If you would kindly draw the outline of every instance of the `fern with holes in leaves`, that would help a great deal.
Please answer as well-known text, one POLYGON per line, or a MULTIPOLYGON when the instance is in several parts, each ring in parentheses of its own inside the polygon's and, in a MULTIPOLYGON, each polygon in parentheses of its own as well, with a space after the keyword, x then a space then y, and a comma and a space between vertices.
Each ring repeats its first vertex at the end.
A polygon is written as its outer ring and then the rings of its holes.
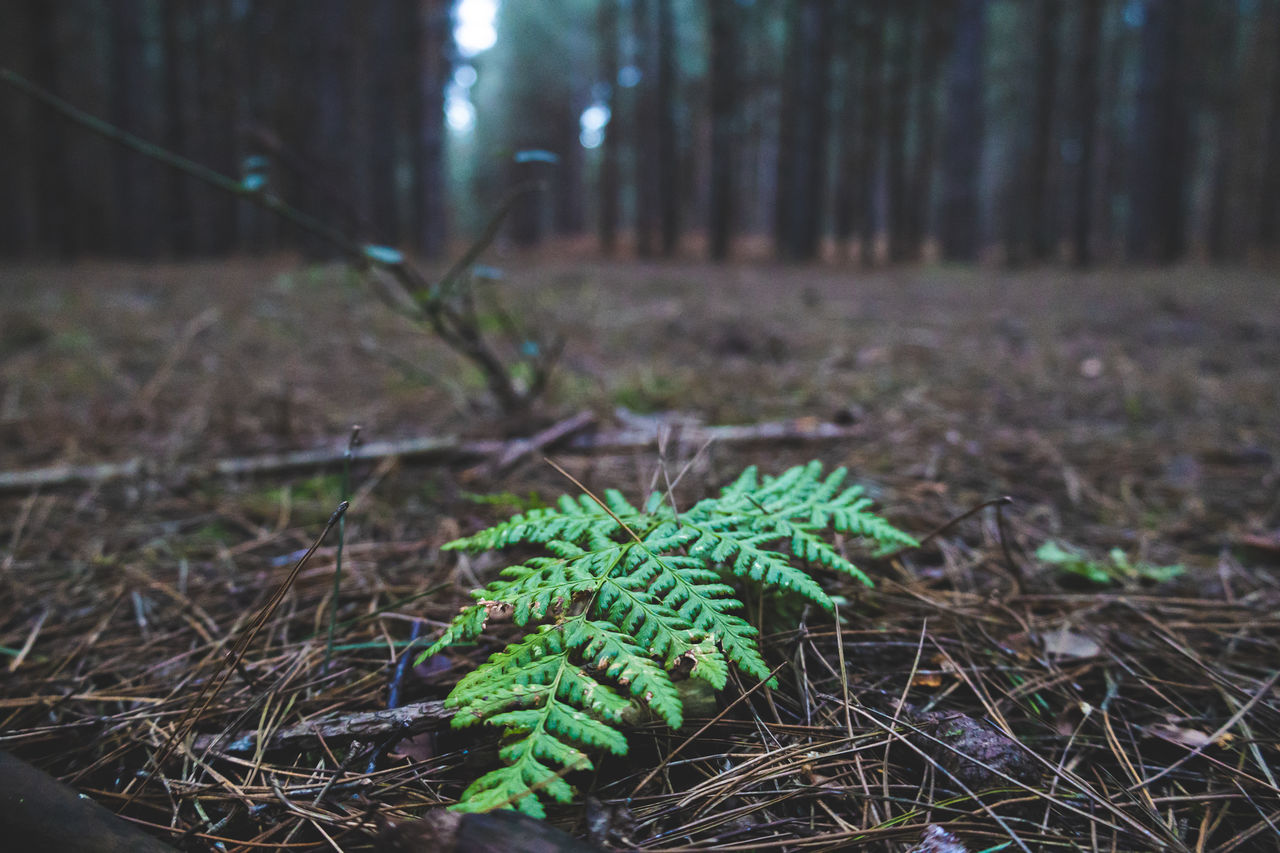
POLYGON ((613 489, 606 492, 602 504, 590 496, 562 497, 555 508, 534 509, 444 547, 480 553, 522 543, 538 544, 546 553, 502 570, 500 578, 472 594, 477 603, 465 608, 418 660, 479 636, 491 615, 507 616, 528 631, 460 681, 446 699, 456 728, 482 722, 503 729, 502 767, 483 775, 466 789, 456 809, 476 812, 511 806, 533 817, 545 816, 539 794, 566 803, 574 790, 563 778, 570 771, 592 769, 586 750, 601 749, 624 755, 628 744, 619 726, 633 700, 676 730, 682 725, 682 701, 669 673, 678 668, 718 690, 725 686, 730 662, 753 679, 771 679, 757 644, 757 630, 735 612, 743 607, 728 579, 752 580, 769 589, 791 591, 831 611, 832 599, 798 563, 823 565, 869 585, 873 582, 825 537, 831 531, 842 532, 884 551, 916 545, 915 540, 869 510, 871 502, 859 485, 845 486, 844 468, 824 477, 817 461, 762 479, 751 466, 716 498, 705 499, 677 515, 657 492, 638 510, 613 489))

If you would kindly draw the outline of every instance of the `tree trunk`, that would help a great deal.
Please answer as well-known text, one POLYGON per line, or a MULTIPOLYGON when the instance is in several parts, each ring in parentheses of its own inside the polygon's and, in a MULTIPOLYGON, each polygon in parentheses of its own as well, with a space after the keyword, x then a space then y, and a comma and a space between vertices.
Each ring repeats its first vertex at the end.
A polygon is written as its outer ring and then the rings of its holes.
MULTIPOLYGON (((144 137, 148 135, 145 119, 148 97, 141 15, 142 9, 138 0, 118 0, 108 6, 112 56, 110 122, 127 131, 144 137)), ((155 235, 161 226, 158 221, 150 220, 146 212, 155 209, 154 165, 139 153, 118 146, 114 153, 113 218, 117 229, 112 242, 118 251, 135 258, 152 258, 156 253, 155 235)))
MULTIPOLYGON (((172 0, 161 5, 163 37, 162 42, 163 55, 164 143, 169 150, 185 156, 189 153, 186 136, 187 124, 183 86, 184 75, 182 67, 183 60, 187 55, 188 47, 182 36, 182 28, 189 22, 186 3, 172 0)), ((179 258, 189 257, 193 252, 190 182, 186 176, 170 172, 166 177, 168 191, 166 225, 169 248, 179 258)))
POLYGON ((1144 14, 1137 100, 1134 119, 1133 163, 1128 234, 1128 250, 1132 258, 1168 264, 1181 257, 1185 249, 1186 170, 1188 165, 1189 125, 1185 90, 1178 71, 1184 60, 1181 33, 1183 0, 1147 0, 1142 7, 1144 14))
POLYGON ((906 250, 908 259, 920 260, 924 253, 924 242, 928 233, 933 193, 933 178, 937 149, 937 128, 939 72, 949 43, 949 29, 950 15, 946 9, 939 9, 931 6, 926 14, 914 124, 918 134, 914 161, 912 166, 907 216, 906 250))
POLYGON ((650 0, 632 0, 633 37, 636 51, 635 62, 640 71, 640 79, 635 91, 635 115, 633 140, 634 162, 636 254, 642 258, 647 258, 653 254, 654 222, 658 203, 655 171, 653 161, 656 151, 655 124, 657 120, 656 83, 650 0))
MULTIPOLYGON (((236 69, 235 90, 237 96, 235 118, 237 150, 240 155, 239 174, 243 173, 246 159, 250 157, 262 158, 260 164, 265 169, 269 187, 275 192, 280 192, 278 169, 270 165, 266 150, 253 132, 254 117, 265 114, 274 100, 274 78, 265 59, 270 53, 265 49, 275 9, 255 3, 244 18, 242 60, 236 69), (253 80, 257 85, 247 86, 245 80, 253 80)), ((237 245, 240 250, 258 254, 268 251, 277 245, 280 226, 278 219, 254 204, 242 202, 239 207, 237 245)), ((194 228, 195 209, 193 201, 192 218, 194 228)))
POLYGON ((1077 133, 1079 158, 1076 174, 1073 231, 1074 261, 1077 267, 1086 268, 1092 263, 1090 244, 1091 236, 1099 105, 1098 74, 1102 16, 1102 0, 1082 0, 1079 9, 1080 20, 1079 24, 1075 81, 1078 117, 1077 133))
POLYGON ((1128 26, 1123 20, 1123 10, 1108 7, 1108 0, 1102 0, 1104 15, 1099 49, 1101 81, 1098 90, 1100 96, 1097 171, 1098 188, 1095 192, 1097 226, 1094 230, 1094 256, 1098 257, 1101 249, 1109 258, 1124 256, 1124 223, 1122 216, 1123 210, 1128 201, 1131 130, 1127 123, 1132 114, 1131 105, 1119 96, 1126 69, 1127 51, 1124 37, 1108 36, 1111 31, 1128 26))
POLYGON ((600 0, 597 19, 600 71, 601 78, 607 89, 610 120, 606 127, 601 153, 599 188, 598 235, 602 253, 609 255, 616 251, 618 225, 620 180, 619 155, 622 122, 618 86, 618 58, 620 50, 618 27, 618 0, 600 0))
POLYGON ((681 183, 678 142, 675 54, 675 35, 672 5, 673 0, 657 0, 657 31, 656 35, 658 67, 657 81, 658 131, 658 186, 662 249, 663 255, 670 257, 676 253, 680 234, 681 183))
POLYGON ((452 38, 450 2, 446 0, 413 0, 417 3, 415 75, 417 83, 413 114, 413 172, 412 186, 413 244, 423 256, 434 259, 445 252, 446 230, 446 185, 444 172, 444 92, 450 63, 448 46, 452 38))
POLYGON ((943 163, 943 190, 940 229, 943 257, 948 260, 971 261, 978 259, 981 239, 979 193, 979 180, 983 143, 983 125, 982 86, 986 5, 985 0, 958 0, 954 49, 952 55, 945 145, 943 163))
POLYGON ((894 9, 897 22, 896 33, 891 41, 888 69, 886 124, 887 168, 886 220, 888 227, 889 259, 891 263, 899 263, 909 258, 908 241, 909 224, 907 119, 912 87, 913 48, 918 20, 917 0, 900 0, 894 9))
MULTIPOLYGON (((42 114, 47 112, 28 99, 0 96, 0 126, 9 130, 0 134, 0 198, 8 199, 0 208, 0 249, 6 257, 21 257, 40 253, 43 231, 40 220, 42 214, 38 181, 44 170, 42 159, 50 153, 41 147, 42 114)), ((38 44, 38 17, 50 14, 46 0, 22 0, 7 17, 5 27, 0 27, 0 54, 13 64, 14 72, 24 73, 46 88, 52 88, 52 79, 42 79, 35 74, 33 50, 38 44)))
MULTIPOLYGON (((203 162, 222 174, 238 174, 240 166, 235 135, 235 83, 238 79, 238 33, 234 23, 235 15, 233 0, 214 4, 196 3, 195 7, 208 18, 202 39, 202 60, 205 72, 204 87, 200 94, 202 132, 207 154, 203 162)), ((209 213, 206 225, 209 254, 225 255, 235 248, 238 233, 237 220, 239 206, 235 197, 207 188, 201 188, 209 213)))
POLYGON ((708 0, 711 134, 710 155, 710 198, 708 224, 710 258, 720 262, 728 257, 734 228, 733 206, 735 140, 737 133, 737 39, 735 29, 736 5, 733 0, 708 0))
POLYGON ((850 243, 855 222, 856 171, 860 162, 857 146, 859 139, 858 123, 862 118, 862 106, 857 98, 861 88, 859 80, 860 52, 863 48, 863 40, 857 36, 857 21, 853 6, 842 3, 833 13, 834 38, 833 55, 838 73, 833 68, 833 77, 839 96, 838 106, 834 121, 836 159, 834 165, 834 195, 832 211, 832 232, 837 251, 846 258, 850 253, 850 243))
POLYGON ((860 141, 856 147, 859 157, 856 210, 859 224, 861 262, 865 267, 874 264, 878 220, 876 186, 880 176, 882 115, 883 56, 888 4, 879 2, 869 5, 865 33, 866 39, 862 59, 861 81, 862 85, 860 99, 863 115, 860 125, 860 141))
POLYGON ((1206 3, 1201 6, 1201 14, 1209 20, 1212 30, 1200 38, 1207 71, 1202 83, 1209 88, 1209 109, 1213 117, 1214 152, 1211 169, 1207 217, 1206 240, 1209 258, 1217 263, 1239 255, 1240 240, 1234 238, 1235 230, 1229 227, 1235 211, 1228 201, 1236 154, 1237 126, 1240 96, 1243 81, 1239 79, 1240 59, 1237 35, 1238 21, 1234 6, 1228 4, 1206 3))
MULTIPOLYGON (((1273 58, 1270 86, 1270 104, 1266 132, 1266 152, 1263 164, 1261 188, 1261 206, 1258 217, 1256 236, 1260 249, 1273 254, 1280 253, 1280 60, 1273 58)), ((1273 23, 1277 26, 1273 44, 1280 45, 1280 12, 1273 12, 1273 23)))
POLYGON ((1054 220, 1048 198, 1048 191, 1052 157, 1054 106, 1056 95, 1058 56, 1057 32, 1061 15, 1060 0, 1039 0, 1036 11, 1036 54, 1038 59, 1033 116, 1033 129, 1027 179, 1027 214, 1029 225, 1030 253, 1032 261, 1043 262, 1053 255, 1056 238, 1052 224, 1054 220))
MULTIPOLYGON (((1041 66, 1033 39, 1033 43, 1029 46, 1020 44, 1009 51, 1017 62, 1006 67, 1008 81, 1001 81, 1014 108, 1000 113, 1015 113, 1019 120, 1002 122, 997 114, 992 132, 1002 150, 1001 164, 996 171, 999 180, 995 192, 997 203, 994 208, 994 223, 1002 232, 1003 261, 1006 268, 1017 269, 1027 262, 1029 251, 1031 218, 1030 214, 1031 152, 1036 104, 1035 71, 1041 66)), ((1009 14, 1015 17, 1017 31, 1034 32, 1040 0, 1035 0, 1010 7, 1009 14)))
POLYGON ((413 90, 400 84, 414 65, 404 60, 412 55, 412 42, 401 34, 399 7, 406 5, 396 0, 378 0, 375 6, 371 26, 371 41, 364 46, 367 58, 370 90, 365 93, 372 107, 370 147, 366 154, 370 186, 370 208, 368 215, 374 240, 396 246, 404 240, 397 201, 396 156, 396 141, 403 131, 405 111, 398 93, 403 87, 407 94, 413 90))
POLYGON ((402 32, 396 17, 397 0, 368 0, 362 12, 349 21, 349 62, 345 73, 350 93, 351 150, 347 163, 358 237, 363 241, 391 245, 398 243, 398 220, 395 201, 395 140, 399 130, 396 90, 400 77, 397 66, 406 45, 398 36, 402 32))
POLYGON ((779 116, 775 188, 773 211, 773 236, 776 253, 785 259, 789 252, 790 224, 792 197, 798 190, 794 182, 798 124, 801 118, 799 71, 794 63, 801 50, 798 19, 801 0, 791 0, 784 5, 786 41, 782 79, 779 87, 781 96, 779 116))
POLYGON ((830 43, 829 6, 821 0, 799 0, 795 5, 789 22, 787 67, 793 70, 785 79, 782 122, 779 139, 778 206, 775 239, 778 253, 782 258, 795 261, 809 260, 817 257, 822 234, 827 128, 827 102, 830 43))
MULTIPOLYGON (((568 96, 565 100, 556 125, 559 137, 555 149, 560 159, 555 182, 555 200, 554 219, 555 233, 562 236, 580 235, 585 230, 584 199, 584 149, 580 143, 580 116, 588 104, 580 97, 568 96)), ((581 86, 570 85, 570 92, 577 95, 581 86)))
MULTIPOLYGON (((348 234, 356 231, 357 219, 353 216, 350 163, 352 135, 350 99, 343 74, 351 52, 348 14, 352 12, 342 0, 311 0, 315 38, 311 60, 313 107, 311 134, 303 147, 314 151, 315 169, 307 179, 313 190, 314 208, 325 221, 348 234)), ((329 246, 309 241, 310 252, 326 257, 333 252, 329 246)))

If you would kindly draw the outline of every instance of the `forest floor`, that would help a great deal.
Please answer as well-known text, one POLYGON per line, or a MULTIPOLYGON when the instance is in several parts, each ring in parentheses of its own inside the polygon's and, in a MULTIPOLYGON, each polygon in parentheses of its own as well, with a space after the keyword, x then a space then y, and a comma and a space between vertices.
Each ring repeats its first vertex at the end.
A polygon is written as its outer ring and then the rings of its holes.
MULTIPOLYGON (((500 418, 485 402, 481 376, 427 334, 387 309, 352 272, 278 259, 175 266, 29 266, 0 269, 0 474, 145 459, 134 476, 0 490, 0 745, 184 849, 363 849, 369 832, 455 797, 485 766, 491 734, 315 734, 247 752, 179 744, 153 779, 140 778, 299 555, 316 537, 342 495, 342 464, 233 477, 200 475, 212 461, 323 447, 341 451, 355 423, 367 442, 449 436, 501 445, 586 410, 598 427, 663 430, 663 445, 548 451, 587 488, 645 495, 665 467, 682 502, 715 493, 749 463, 770 474, 811 459, 849 468, 895 525, 921 538, 957 519, 912 552, 859 562, 878 583, 871 591, 833 582, 848 599, 840 632, 825 614, 766 628, 766 657, 782 668, 778 690, 757 691, 692 740, 651 725, 633 735, 633 754, 572 780, 591 801, 552 810, 552 821, 601 845, 657 850, 907 849, 938 823, 970 849, 1260 850, 1280 848, 1280 291, 1273 272, 1211 269, 1016 272, 940 267, 868 272, 836 266, 653 264, 506 258, 503 277, 482 288, 541 337, 563 336, 565 349, 550 390, 528 416, 500 418), (790 438, 702 444, 698 425, 785 423, 790 438)), ((519 508, 575 489, 535 453, 496 474, 479 459, 386 457, 353 465, 333 662, 324 662, 337 548, 332 533, 193 728, 197 734, 273 733, 386 709, 395 666, 416 621, 429 639, 500 562, 460 559, 439 546, 519 508)), ((401 703, 437 701, 479 655, 462 651, 400 678, 401 703)), ((729 685, 721 710, 751 684, 729 685)))

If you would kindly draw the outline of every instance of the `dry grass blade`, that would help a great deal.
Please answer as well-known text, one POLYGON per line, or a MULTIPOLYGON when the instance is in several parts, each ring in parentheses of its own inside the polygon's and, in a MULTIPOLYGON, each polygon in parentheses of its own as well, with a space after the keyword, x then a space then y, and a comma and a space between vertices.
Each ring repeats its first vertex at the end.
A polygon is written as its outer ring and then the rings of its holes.
POLYGON ((171 733, 151 762, 151 769, 124 802, 122 809, 128 807, 169 757, 176 745, 182 741, 207 710, 234 670, 239 668, 247 651, 288 593, 299 574, 334 526, 345 514, 349 504, 343 502, 331 515, 324 528, 308 550, 297 562, 228 653, 224 665, 199 693, 187 712, 179 720, 171 733))
MULTIPOLYGON (((499 566, 440 555, 439 545, 495 519, 570 490, 550 467, 515 464, 480 502, 462 495, 461 468, 526 452, 542 426, 586 408, 603 418, 599 429, 565 438, 553 455, 587 489, 644 487, 655 464, 655 422, 681 424, 660 443, 666 460, 695 459, 669 486, 680 507, 691 506, 752 462, 770 473, 814 457, 852 469, 899 527, 936 534, 921 548, 878 562, 849 550, 878 583, 873 591, 821 577, 840 604, 839 629, 779 602, 752 602, 766 653, 782 687, 692 714, 688 732, 644 726, 627 734, 632 753, 567 779, 602 802, 610 844, 634 850, 903 851, 940 824, 974 851, 1022 842, 1029 849, 1275 851, 1280 829, 1276 758, 1280 753, 1280 596, 1275 567, 1280 294, 1269 271, 1204 274, 1204 268, 1059 277, 1051 271, 975 277, 930 267, 863 272, 852 289, 845 268, 620 264, 540 259, 504 282, 531 327, 563 328, 563 306, 574 305, 578 336, 548 412, 484 432, 444 389, 415 386, 360 347, 369 338, 413 363, 481 385, 451 354, 375 304, 354 304, 338 270, 300 270, 289 259, 146 267, 91 264, 0 269, 0 290, 54 334, 49 344, 0 362, 0 747, 114 809, 174 846, 222 850, 369 849, 364 830, 451 804, 499 746, 491 732, 450 731, 439 704, 453 681, 511 635, 493 623, 478 644, 407 670, 403 709, 387 710, 389 675, 417 622, 429 638, 499 566), (316 549, 239 663, 248 680, 229 677, 206 704, 192 699, 225 673, 231 643, 241 640, 337 502, 329 483, 343 453, 325 443, 356 421, 380 430, 351 460, 363 481, 358 545, 345 550, 341 595, 332 596, 334 548, 316 549), (1181 577, 1082 580, 1029 556, 1051 538, 1100 560, 1117 547, 1135 564, 1184 565, 1181 577), (144 789, 138 779, 198 703, 207 707, 144 789), (219 332, 182 351, 173 345, 208 308, 220 309, 219 332), (328 608, 338 608, 331 675, 320 675, 328 608), (1017 503, 946 524, 996 494, 1017 503), (614 405, 680 415, 606 420, 614 405), (135 396, 151 382, 152 408, 140 424, 135 396), (1105 365, 1097 379, 1079 374, 1086 357, 1105 365)), ((581 835, 584 808, 553 810, 553 821, 581 835)))

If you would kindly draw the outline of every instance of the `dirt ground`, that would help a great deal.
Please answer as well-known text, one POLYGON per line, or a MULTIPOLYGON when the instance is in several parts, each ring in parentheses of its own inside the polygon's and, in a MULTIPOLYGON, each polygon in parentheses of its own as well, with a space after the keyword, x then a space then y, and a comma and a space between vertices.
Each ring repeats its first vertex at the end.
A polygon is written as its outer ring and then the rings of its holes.
MULTIPOLYGON (((849 467, 892 521, 920 538, 995 497, 1013 500, 958 521, 911 554, 869 564, 880 585, 861 594, 840 640, 851 659, 848 681, 811 671, 690 747, 682 769, 632 797, 625 762, 577 782, 613 822, 597 842, 648 849, 906 849, 930 823, 944 823, 973 848, 1276 849, 1280 572, 1280 288, 1275 271, 1197 267, 1070 272, 931 267, 869 272, 842 266, 651 264, 498 257, 501 276, 480 288, 539 338, 563 337, 566 347, 548 394, 517 419, 496 413, 474 368, 375 299, 357 274, 286 258, 177 266, 84 265, 0 268, 0 473, 146 458, 147 477, 0 493, 0 745, 119 809, 124 790, 215 670, 223 649, 270 594, 290 555, 311 543, 339 497, 340 464, 284 475, 171 482, 162 472, 226 457, 344 444, 354 423, 368 440, 519 437, 585 409, 605 428, 681 416, 686 423, 834 422, 849 428, 841 439, 702 448, 679 442, 664 448, 663 465, 689 469, 681 495, 710 494, 750 463, 772 472, 812 458, 849 467), (1057 769, 1008 789, 976 800, 946 784, 944 759, 922 761, 885 729, 838 711, 850 696, 897 719, 912 707, 920 730, 950 712, 1016 736, 1057 769), (1121 571, 1107 583, 1062 570, 1035 554, 1050 539, 1103 563, 1118 548, 1130 566, 1182 566, 1165 579, 1121 571), (787 781, 754 765, 788 755, 787 781), (712 791, 709 780, 727 774, 739 787, 712 791), (729 754, 758 769, 728 773, 729 754)), ((344 631, 332 670, 319 674, 335 555, 330 546, 302 573, 273 627, 195 727, 202 732, 288 725, 320 714, 386 708, 388 671, 416 618, 433 631, 496 563, 461 564, 437 548, 535 494, 547 499, 573 488, 535 457, 498 478, 464 478, 461 464, 391 462, 355 465, 338 610, 344 631)), ((209 760, 182 754, 126 812, 179 846, 322 844, 326 834, 352 850, 377 821, 452 800, 474 771, 464 742, 447 735, 357 768, 306 749, 209 760), (315 793, 324 782, 358 792, 358 801, 315 793)), ((640 494, 654 481, 658 452, 559 455, 587 487, 640 494)), ((806 647, 832 661, 837 638, 826 624, 775 629, 777 661, 806 647)), ((457 673, 414 673, 405 688, 413 701, 441 697, 457 673)), ((682 739, 656 734, 635 761, 654 763, 682 739)), ((586 835, 582 808, 564 807, 555 821, 586 835)))

